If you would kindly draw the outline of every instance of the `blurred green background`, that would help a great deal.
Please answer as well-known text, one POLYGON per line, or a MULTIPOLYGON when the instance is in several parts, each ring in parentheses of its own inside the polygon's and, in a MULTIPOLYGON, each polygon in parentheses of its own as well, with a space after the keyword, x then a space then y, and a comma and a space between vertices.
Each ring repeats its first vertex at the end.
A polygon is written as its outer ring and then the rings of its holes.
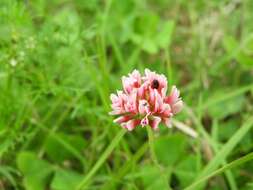
MULTIPOLYGON (((146 130, 139 127, 131 133, 126 133, 116 146, 112 153, 106 155, 106 160, 87 181, 84 189, 161 190, 171 189, 176 190, 184 189, 195 181, 225 164, 237 159, 253 150, 252 128, 253 97, 253 0, 214 0, 210 1, 200 0, 191 1, 183 0, 61 0, 0 0, 0 7, 0 189, 55 190, 75 190, 81 182, 101 157, 102 153, 121 129, 118 125, 112 123, 113 118, 107 114, 110 110, 109 94, 121 88, 121 77, 134 69, 142 71, 146 68, 165 74, 168 78, 170 86, 174 83, 180 89, 185 105, 184 110, 175 119, 198 131, 200 137, 193 139, 175 129, 169 129, 162 125, 156 135, 153 144, 158 163, 153 162, 150 155, 146 130)), ((193 189, 218 190, 253 190, 253 162, 247 162, 206 180, 199 186, 193 189)))

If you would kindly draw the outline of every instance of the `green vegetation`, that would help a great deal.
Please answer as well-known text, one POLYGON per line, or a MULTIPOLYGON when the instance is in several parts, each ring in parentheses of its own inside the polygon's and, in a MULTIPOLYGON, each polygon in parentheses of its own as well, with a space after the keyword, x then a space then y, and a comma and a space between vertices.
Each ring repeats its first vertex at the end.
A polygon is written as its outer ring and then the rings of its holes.
POLYGON ((183 190, 253 190, 253 182, 253 86, 253 0, 215 0, 211 1, 197 0, 193 1, 181 0, 177 1, 167 0, 26 0, 0 0, 0 163, 0 189, 7 190, 79 190, 84 189, 121 190, 183 190), (198 131, 198 138, 190 137, 174 128, 169 129, 160 124, 160 131, 153 131, 139 127, 130 133, 113 123, 114 118, 108 115, 110 108, 109 94, 121 88, 121 77, 136 68, 143 72, 146 67, 168 76, 170 86, 175 83, 180 91, 185 104, 183 111, 175 117, 175 123, 182 123, 198 131))

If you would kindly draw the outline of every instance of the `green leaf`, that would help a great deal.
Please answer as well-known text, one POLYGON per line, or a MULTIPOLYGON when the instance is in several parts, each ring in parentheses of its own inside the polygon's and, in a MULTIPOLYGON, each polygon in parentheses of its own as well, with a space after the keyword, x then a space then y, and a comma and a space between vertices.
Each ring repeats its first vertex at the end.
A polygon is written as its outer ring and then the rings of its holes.
POLYGON ((183 187, 184 187, 192 182, 192 180, 194 180, 197 174, 197 156, 192 155, 188 155, 182 162, 180 162, 176 168, 175 173, 177 177, 178 177, 180 181, 180 185, 183 187))
POLYGON ((63 133, 59 133, 54 135, 57 137, 52 136, 48 136, 47 140, 46 141, 45 149, 48 156, 51 160, 58 162, 62 162, 68 159, 76 158, 75 157, 75 155, 70 152, 64 145, 64 144, 59 142, 57 139, 60 139, 67 144, 69 144, 74 148, 76 152, 80 152, 85 148, 86 144, 85 140, 79 135, 67 135, 63 133))
MULTIPOLYGON (((212 117, 220 119, 221 118, 223 118, 231 114, 233 114, 239 112, 242 108, 245 102, 245 100, 244 95, 238 95, 233 97, 232 97, 223 101, 218 104, 213 104, 212 106, 208 107, 208 112, 212 117)), ((224 91, 221 91, 209 99, 216 99, 216 97, 219 97, 225 94, 228 94, 224 91)))
POLYGON ((54 38, 58 40, 57 41, 68 44, 72 44, 77 43, 78 37, 79 39, 81 29, 80 22, 80 18, 74 9, 73 9, 69 7, 68 8, 64 8, 57 12, 54 16, 51 22, 53 23, 48 22, 47 24, 51 24, 57 27, 57 32, 54 33, 54 38))
POLYGON ((236 47, 237 49, 239 45, 237 41, 231 36, 225 36, 223 40, 223 45, 225 49, 227 52, 233 54, 231 55, 235 55, 237 54, 236 49, 236 47), (233 52, 234 50, 234 54, 233 52))
POLYGON ((238 128, 239 125, 240 127, 240 121, 234 119, 230 119, 230 120, 226 122, 222 122, 219 127, 218 139, 223 142, 231 138, 231 136, 235 133, 238 128))
POLYGON ((253 187, 253 183, 248 183, 248 186, 253 187))
POLYGON ((171 41, 171 37, 174 26, 174 22, 172 21, 164 21, 160 19, 158 15, 155 14, 150 12, 146 12, 135 19, 134 32, 131 38, 132 41, 139 46, 145 51, 152 54, 157 53, 160 48, 166 48, 170 45, 171 41))
POLYGON ((252 60, 253 53, 253 49, 252 45, 253 41, 252 35, 250 35, 245 39, 244 39, 242 43, 237 42, 235 38, 231 36, 226 36, 223 41, 223 43, 224 47, 229 54, 231 58, 235 59, 242 65, 248 67, 252 67, 253 65, 253 58, 252 60))
POLYGON ((141 173, 142 173, 141 177, 143 184, 145 188, 143 189, 149 190, 166 189, 168 188, 168 182, 163 179, 165 178, 161 177, 157 177, 161 175, 161 173, 158 168, 151 165, 146 165, 142 167, 141 168, 141 173))
POLYGON ((167 166, 173 165, 176 161, 180 159, 186 146, 186 141, 184 136, 180 135, 172 135, 164 138, 161 138, 154 141, 154 149, 157 156, 158 161, 164 165, 167 166))
POLYGON ((43 190, 45 189, 48 182, 48 178, 52 172, 53 170, 50 164, 47 162, 43 160, 37 158, 37 157, 34 153, 28 152, 22 152, 18 155, 17 159, 17 163, 19 170, 23 173, 24 177, 23 181, 25 186, 27 190, 43 190))
POLYGON ((143 50, 144 50, 152 54, 156 53, 157 51, 158 53, 158 48, 156 44, 150 39, 147 39, 143 40, 142 46, 143 50))
POLYGON ((175 24, 174 21, 165 21, 160 32, 158 32, 156 40, 160 47, 161 48, 166 48, 171 44, 172 34, 175 24))
POLYGON ((67 170, 57 170, 55 173, 54 177, 50 186, 51 186, 51 189, 56 190, 69 190, 76 189, 78 184, 79 184, 83 177, 83 176, 75 172, 67 170))
POLYGON ((106 33, 108 36, 110 35, 114 37, 120 44, 127 42, 130 40, 133 33, 133 28, 134 30, 133 24, 135 16, 135 14, 136 4, 134 0, 129 0, 127 1, 112 1, 111 4, 111 10, 114 10, 108 12, 107 20, 108 20, 105 27, 106 31, 106 33))

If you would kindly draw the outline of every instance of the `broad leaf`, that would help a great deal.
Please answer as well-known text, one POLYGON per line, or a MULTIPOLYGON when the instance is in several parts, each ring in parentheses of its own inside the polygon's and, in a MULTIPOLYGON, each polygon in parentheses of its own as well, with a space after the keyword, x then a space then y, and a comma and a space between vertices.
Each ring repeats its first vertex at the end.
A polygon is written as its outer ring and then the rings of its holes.
POLYGON ((249 37, 241 43, 237 42, 236 39, 231 36, 226 36, 223 41, 224 47, 231 57, 235 59, 242 65, 251 68, 253 65, 253 58, 252 60, 253 52, 253 39, 252 34, 251 36, 247 36, 249 37))
MULTIPOLYGON (((75 158, 75 156, 61 143, 55 138, 53 136, 49 136, 46 141, 46 147, 45 145, 47 155, 51 160, 59 162, 63 162, 65 160, 75 158)), ((86 144, 85 140, 79 135, 67 135, 63 133, 57 133, 59 134, 55 134, 55 135, 67 144, 70 144, 76 151, 81 152, 84 148, 86 144)))
POLYGON ((166 189, 168 188, 168 182, 165 178, 161 176, 161 172, 157 167, 150 165, 146 165, 142 167, 141 168, 141 173, 142 173, 141 177, 143 184, 145 188, 143 189, 149 190, 166 189))
POLYGON ((57 170, 55 173, 54 177, 51 184, 51 189, 56 190, 69 190, 76 189, 78 185, 81 181, 83 177, 83 176, 75 172, 66 170, 57 170))
POLYGON ((17 164, 20 171, 23 173, 24 177, 23 181, 25 186, 27 190, 42 190, 46 189, 46 185, 48 184, 48 179, 53 170, 50 164, 47 162, 38 158, 37 157, 34 153, 28 152, 21 152, 18 156, 17 160, 17 164))
POLYGON ((180 135, 173 135, 162 138, 155 140, 154 144, 155 152, 159 161, 165 166, 170 166, 174 164, 175 164, 175 162, 179 160, 183 154, 183 152, 186 146, 186 141, 184 136, 180 135))

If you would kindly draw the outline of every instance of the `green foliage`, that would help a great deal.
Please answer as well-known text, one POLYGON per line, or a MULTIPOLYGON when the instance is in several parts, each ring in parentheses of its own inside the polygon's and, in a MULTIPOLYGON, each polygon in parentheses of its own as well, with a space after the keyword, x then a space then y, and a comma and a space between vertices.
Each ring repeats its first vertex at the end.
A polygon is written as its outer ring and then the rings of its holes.
POLYGON ((36 155, 34 153, 28 152, 22 152, 18 155, 17 159, 17 163, 18 167, 25 177, 24 178, 24 185, 27 190, 32 190, 36 189, 41 190, 45 189, 49 179, 49 176, 52 172, 52 168, 49 163, 43 160, 38 159, 36 155))
POLYGON ((161 164, 163 164, 166 166, 173 165, 181 158, 182 158, 186 145, 186 141, 184 137, 180 135, 176 135, 174 136, 169 136, 162 138, 158 139, 154 142, 154 146, 155 152, 161 164))
POLYGON ((78 184, 80 183, 83 177, 79 174, 72 171, 62 170, 60 170, 55 172, 54 177, 50 186, 52 189, 57 190, 65 190, 76 189, 78 184))
POLYGON ((236 40, 236 39, 230 36, 226 36, 224 39, 224 47, 228 53, 231 57, 231 58, 235 59, 241 64, 249 69, 253 66, 253 58, 252 60, 253 52, 253 35, 251 34, 250 33, 247 39, 245 39, 240 45, 236 40))
MULTIPOLYGON (((208 108, 208 112, 212 117, 220 119, 230 115, 238 113, 241 109, 242 111, 245 101, 245 99, 243 95, 238 95, 240 96, 236 96, 229 99, 221 102, 222 103, 212 105, 208 108)), ((217 93, 216 97, 212 97, 210 98, 217 99, 215 98, 223 95, 226 91, 223 90, 222 92, 215 92, 217 93)))
POLYGON ((178 177, 181 183, 182 187, 185 187, 193 181, 197 176, 196 176, 198 171, 197 170, 197 158, 198 160, 197 156, 193 155, 188 155, 190 156, 186 156, 186 158, 178 164, 178 165, 175 171, 176 176, 178 177))
POLYGON ((97 189, 169 189, 174 190, 187 188, 214 189, 248 190, 252 189, 252 177, 253 165, 250 161, 253 157, 241 157, 252 151, 253 76, 252 72, 253 64, 253 0, 237 1, 208 1, 136 0, 73 0, 0 0, 0 163, 0 189, 37 190, 50 189, 54 190, 97 189), (185 108, 175 119, 196 130, 199 136, 195 139, 179 132, 175 126, 171 130, 160 124, 160 130, 148 135, 145 129, 139 128, 128 134, 118 126, 108 114, 110 110, 109 94, 121 88, 121 77, 134 69, 139 69, 142 73, 146 67, 168 76, 169 90, 174 83, 180 89, 185 108))
POLYGON ((159 169, 154 167, 151 165, 147 165, 143 167, 142 166, 140 171, 142 175, 141 174, 141 178, 143 183, 144 188, 148 190, 162 189, 166 189, 168 185, 167 186, 167 181, 166 181, 161 177, 157 177, 161 175, 159 169))
MULTIPOLYGON (((69 154, 69 151, 64 147, 62 143, 61 143, 51 136, 49 136, 46 140, 45 150, 47 154, 50 159, 56 162, 63 162, 63 161, 75 158, 75 155, 73 155, 69 154)), ((86 144, 84 140, 81 136, 77 135, 67 135, 63 133, 58 133, 57 136, 58 140, 60 138, 61 140, 66 142, 66 143, 71 145, 77 152, 81 152, 85 147, 86 144)))
POLYGON ((70 170, 57 169, 47 162, 36 157, 36 155, 30 152, 22 152, 18 155, 17 159, 17 163, 18 167, 23 174, 24 176, 24 185, 27 190, 37 189, 39 190, 43 190, 50 184, 51 189, 60 190, 74 189, 78 187, 77 186, 81 181, 83 177, 79 174, 70 170), (51 182, 50 183, 50 178, 48 177, 53 175, 54 176, 51 182))
POLYGON ((144 50, 151 54, 156 53, 158 52, 160 48, 164 49, 169 47, 171 40, 172 33, 174 26, 174 22, 172 21, 163 21, 165 22, 160 21, 158 15, 150 13, 146 13, 146 14, 138 16, 135 20, 134 23, 134 31, 131 40, 144 50))

